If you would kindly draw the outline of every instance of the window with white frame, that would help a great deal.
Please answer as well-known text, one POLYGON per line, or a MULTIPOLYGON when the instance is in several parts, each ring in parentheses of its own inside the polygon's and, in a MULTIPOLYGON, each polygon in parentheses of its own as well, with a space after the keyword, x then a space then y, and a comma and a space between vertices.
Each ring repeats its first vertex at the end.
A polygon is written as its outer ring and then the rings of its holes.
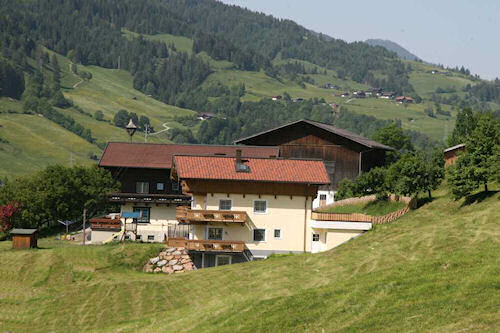
POLYGON ((212 240, 223 240, 223 228, 219 227, 208 227, 207 230, 207 239, 212 240))
POLYGON ((274 229, 273 234, 275 239, 281 239, 281 229, 274 229))
POLYGON ((320 200, 322 201, 326 201, 327 199, 327 195, 325 194, 320 194, 320 200))
POLYGON ((231 210, 232 208, 232 200, 230 199, 220 199, 219 202, 219 210, 231 210))
POLYGON ((316 233, 313 233, 312 237, 312 241, 317 242, 321 241, 320 240, 320 234, 316 233))
POLYGON ((136 193, 149 193, 149 183, 147 182, 136 182, 136 193))
POLYGON ((253 209, 254 213, 260 214, 264 214, 267 213, 267 200, 254 200, 253 205, 253 209))
POLYGON ((217 255, 215 265, 218 266, 227 265, 232 263, 232 256, 228 255, 217 255))
POLYGON ((253 232, 253 241, 260 242, 265 242, 266 240, 266 229, 254 229, 253 232))
POLYGON ((157 191, 163 191, 164 189, 164 183, 158 183, 155 185, 157 185, 156 187, 157 191))

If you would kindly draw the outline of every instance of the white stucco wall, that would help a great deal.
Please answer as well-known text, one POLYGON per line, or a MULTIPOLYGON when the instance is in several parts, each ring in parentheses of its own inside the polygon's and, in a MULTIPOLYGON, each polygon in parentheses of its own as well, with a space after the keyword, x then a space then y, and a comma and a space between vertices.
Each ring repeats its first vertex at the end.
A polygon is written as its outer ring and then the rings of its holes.
MULTIPOLYGON (((232 211, 245 211, 248 216, 248 222, 244 224, 231 225, 222 223, 210 223, 211 226, 221 227, 224 229, 223 240, 243 240, 251 251, 268 251, 274 251, 278 253, 289 252, 302 252, 304 248, 304 224, 306 228, 306 251, 310 251, 310 239, 311 229, 308 224, 311 214, 311 199, 304 196, 288 196, 260 195, 255 195, 229 194, 214 193, 203 196, 196 196, 194 207, 198 209, 219 210, 219 200, 232 200, 232 211), (267 213, 253 213, 253 200, 267 200, 267 213), (266 240, 262 242, 253 241, 253 229, 266 229, 266 240), (274 239, 274 229, 281 229, 281 239, 274 239)), ((196 225, 194 235, 196 239, 206 239, 206 225, 196 225)))
POLYGON ((325 205, 328 205, 334 203, 335 200, 334 199, 336 191, 318 190, 317 196, 316 197, 313 201, 313 209, 316 209, 320 207, 321 205, 320 196, 322 195, 326 195, 326 198, 325 205))

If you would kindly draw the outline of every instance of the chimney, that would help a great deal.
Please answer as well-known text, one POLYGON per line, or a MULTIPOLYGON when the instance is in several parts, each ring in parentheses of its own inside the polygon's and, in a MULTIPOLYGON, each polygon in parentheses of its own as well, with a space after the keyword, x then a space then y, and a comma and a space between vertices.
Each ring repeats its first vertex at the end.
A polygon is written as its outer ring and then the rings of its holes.
POLYGON ((237 149, 236 152, 236 163, 237 165, 242 164, 242 151, 241 149, 237 149))

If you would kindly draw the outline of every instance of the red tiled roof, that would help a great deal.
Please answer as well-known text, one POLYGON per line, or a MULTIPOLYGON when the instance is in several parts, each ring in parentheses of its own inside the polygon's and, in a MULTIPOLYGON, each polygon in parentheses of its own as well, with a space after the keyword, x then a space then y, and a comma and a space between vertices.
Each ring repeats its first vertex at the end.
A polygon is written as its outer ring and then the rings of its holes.
POLYGON ((220 145, 195 145, 161 144, 129 143, 119 142, 110 142, 106 147, 99 163, 100 167, 118 167, 141 168, 172 168, 172 157, 174 154, 211 155, 222 155, 234 157, 237 149, 241 149, 243 157, 262 157, 279 156, 279 147, 273 147, 239 146, 234 145, 230 146, 220 145))
POLYGON ((235 158, 221 157, 197 156, 174 156, 174 167, 180 179, 200 179, 223 180, 249 181, 272 182, 300 183, 321 184, 328 184, 330 181, 323 162, 319 160, 274 159, 256 158, 252 158, 244 159, 244 164, 248 166, 250 170, 249 172, 236 172, 235 158))

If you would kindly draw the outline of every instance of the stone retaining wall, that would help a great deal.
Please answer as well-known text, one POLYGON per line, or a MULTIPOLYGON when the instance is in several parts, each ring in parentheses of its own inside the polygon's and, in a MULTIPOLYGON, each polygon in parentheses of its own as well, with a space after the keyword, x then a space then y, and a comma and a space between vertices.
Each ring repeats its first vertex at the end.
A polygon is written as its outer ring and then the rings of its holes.
POLYGON ((162 250, 157 257, 154 257, 148 260, 148 262, 144 265, 143 272, 149 272, 160 273, 162 272, 166 274, 181 273, 188 271, 195 270, 196 268, 189 255, 187 250, 182 247, 170 247, 162 250))

